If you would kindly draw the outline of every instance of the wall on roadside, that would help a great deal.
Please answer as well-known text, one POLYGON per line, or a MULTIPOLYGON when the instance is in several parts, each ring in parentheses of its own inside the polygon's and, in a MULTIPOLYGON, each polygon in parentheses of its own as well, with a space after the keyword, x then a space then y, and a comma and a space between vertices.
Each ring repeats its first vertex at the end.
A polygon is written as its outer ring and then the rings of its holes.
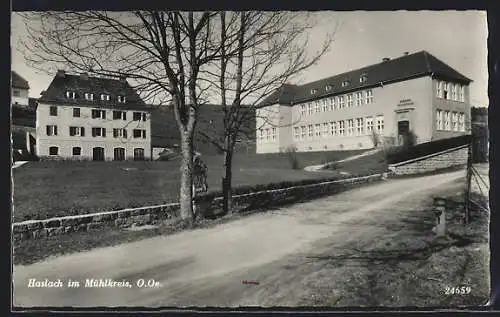
MULTIPOLYGON (((74 232, 113 227, 118 228, 151 224, 172 224, 180 222, 179 203, 169 204, 82 215, 61 217, 42 220, 33 220, 15 223, 13 225, 13 233, 14 241, 43 238, 49 236, 56 236, 74 232)), ((233 196, 234 212, 241 213, 278 206, 333 194, 359 185, 379 181, 385 178, 383 174, 374 175, 291 187, 280 189, 270 190, 237 195, 233 196)), ((222 197, 212 197, 208 196, 201 197, 197 205, 201 215, 206 218, 218 218, 222 213, 222 197)))
POLYGON ((410 160, 394 164, 390 164, 389 167, 393 174, 398 175, 408 175, 425 173, 457 166, 466 165, 468 156, 468 145, 465 145, 433 154, 410 160))

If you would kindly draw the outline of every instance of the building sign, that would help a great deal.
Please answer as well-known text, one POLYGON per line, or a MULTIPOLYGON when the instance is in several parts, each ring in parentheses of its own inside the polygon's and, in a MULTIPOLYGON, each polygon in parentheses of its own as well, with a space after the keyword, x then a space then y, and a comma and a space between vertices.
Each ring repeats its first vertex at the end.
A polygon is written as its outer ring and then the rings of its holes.
POLYGON ((404 99, 399 101, 398 106, 405 106, 414 105, 414 102, 410 99, 404 99))

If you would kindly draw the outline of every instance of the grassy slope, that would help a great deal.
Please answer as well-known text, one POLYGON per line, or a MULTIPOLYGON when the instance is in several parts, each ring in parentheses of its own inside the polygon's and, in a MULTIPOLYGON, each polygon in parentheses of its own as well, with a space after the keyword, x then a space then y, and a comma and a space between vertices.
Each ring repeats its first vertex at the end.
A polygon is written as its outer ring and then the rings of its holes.
MULTIPOLYGON (((14 222, 32 219, 42 219, 50 217, 78 214, 173 202, 178 200, 180 170, 178 161, 158 162, 31 162, 14 170, 14 222), (127 171, 123 169, 129 167, 138 169, 127 171)), ((330 177, 337 175, 336 171, 326 171, 319 173, 306 172, 302 170, 292 170, 286 156, 274 154, 244 156, 240 154, 235 157, 233 172, 233 186, 265 184, 275 182, 330 177)), ((209 189, 220 190, 223 171, 223 156, 204 156, 209 169, 208 177, 209 189)), ((298 153, 300 164, 307 165, 318 164, 327 156, 331 158, 341 159, 353 154, 353 152, 298 153)))

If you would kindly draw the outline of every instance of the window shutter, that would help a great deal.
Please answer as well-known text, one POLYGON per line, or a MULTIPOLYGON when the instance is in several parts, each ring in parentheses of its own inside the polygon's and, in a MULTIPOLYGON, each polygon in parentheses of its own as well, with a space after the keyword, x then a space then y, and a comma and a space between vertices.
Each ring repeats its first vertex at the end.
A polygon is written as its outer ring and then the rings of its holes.
POLYGON ((102 128, 102 137, 106 137, 106 129, 104 128, 102 128))
POLYGON ((85 129, 86 128, 82 127, 81 126, 80 131, 81 136, 85 136, 85 129))
POLYGON ((96 135, 96 129, 94 128, 92 128, 92 136, 95 137, 96 135))
POLYGON ((105 119, 106 119, 106 112, 104 109, 102 112, 102 118, 105 119))
POLYGON ((146 121, 146 115, 144 112, 142 115, 142 120, 145 121, 146 121))
POLYGON ((113 129, 113 137, 116 138, 118 137, 118 129, 113 129))
POLYGON ((69 127, 69 132, 70 136, 74 136, 76 134, 74 132, 75 128, 73 127, 69 127))
POLYGON ((123 112, 123 120, 126 120, 126 112, 123 112))
POLYGON ((55 135, 59 134, 57 132, 57 126, 54 126, 54 135, 55 135))
POLYGON ((46 132, 47 136, 50 136, 50 126, 47 125, 46 128, 46 132))
POLYGON ((145 138, 146 138, 146 130, 142 130, 142 137, 145 138))
POLYGON ((125 129, 123 129, 123 137, 126 138, 127 138, 127 130, 125 129))

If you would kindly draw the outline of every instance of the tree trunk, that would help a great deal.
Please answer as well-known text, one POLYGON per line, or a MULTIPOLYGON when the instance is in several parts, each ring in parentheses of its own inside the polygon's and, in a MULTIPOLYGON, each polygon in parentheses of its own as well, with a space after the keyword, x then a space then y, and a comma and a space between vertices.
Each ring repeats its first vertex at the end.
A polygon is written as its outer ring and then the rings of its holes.
POLYGON ((227 137, 226 146, 225 156, 224 161, 224 167, 223 186, 223 210, 224 214, 229 215, 232 213, 232 163, 233 149, 231 146, 229 137, 227 137))
POLYGON ((192 176, 193 176, 192 169, 193 164, 192 143, 192 139, 187 136, 181 136, 181 144, 182 158, 181 165, 180 188, 180 215, 182 220, 187 222, 188 226, 192 226, 194 213, 193 212, 193 205, 192 176))

